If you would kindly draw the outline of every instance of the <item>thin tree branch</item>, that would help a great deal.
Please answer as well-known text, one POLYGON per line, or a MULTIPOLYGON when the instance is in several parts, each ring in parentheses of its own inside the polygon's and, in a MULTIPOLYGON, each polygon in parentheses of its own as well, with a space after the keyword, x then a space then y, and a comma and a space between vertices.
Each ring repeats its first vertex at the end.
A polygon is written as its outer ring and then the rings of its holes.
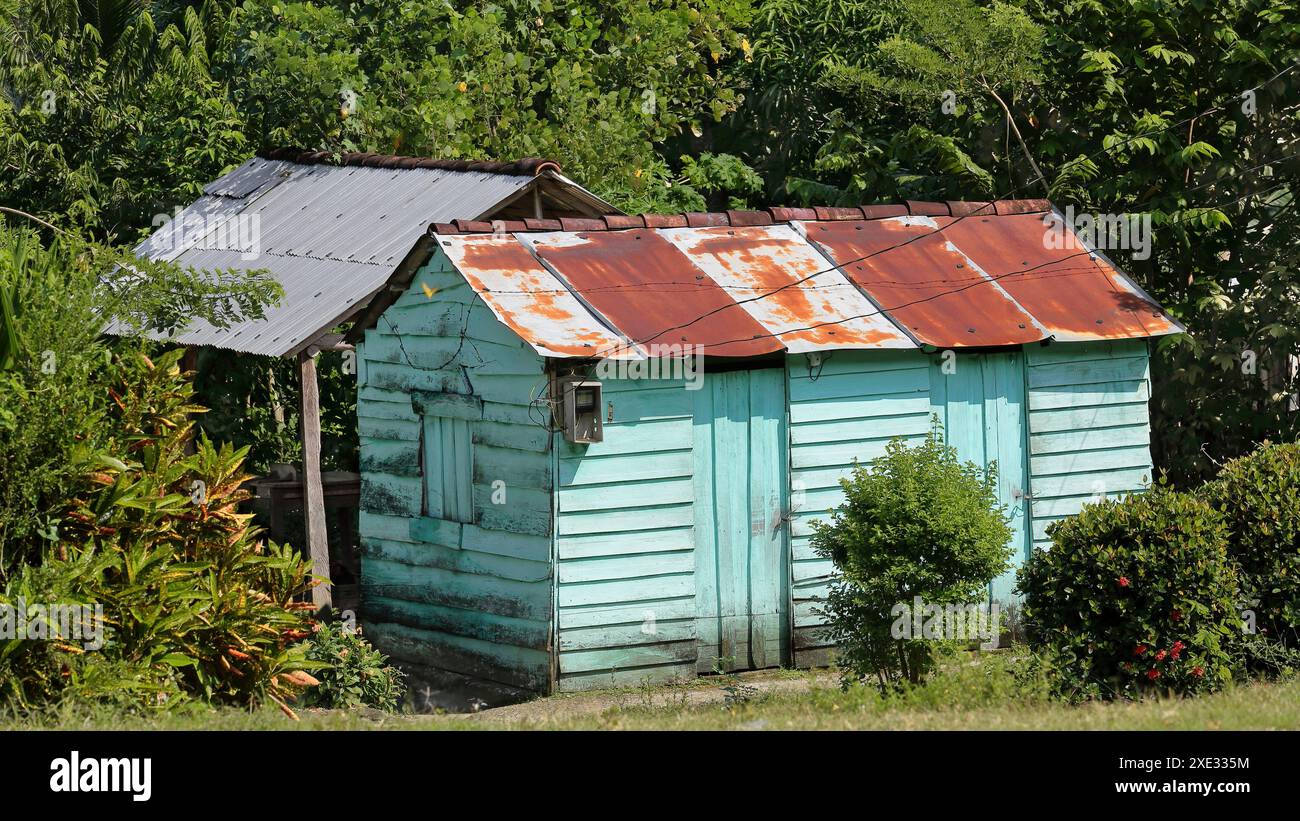
POLYGON ((69 232, 39 218, 27 212, 16 209, 0 206, 0 212, 8 213, 26 218, 65 236, 72 236, 69 232))

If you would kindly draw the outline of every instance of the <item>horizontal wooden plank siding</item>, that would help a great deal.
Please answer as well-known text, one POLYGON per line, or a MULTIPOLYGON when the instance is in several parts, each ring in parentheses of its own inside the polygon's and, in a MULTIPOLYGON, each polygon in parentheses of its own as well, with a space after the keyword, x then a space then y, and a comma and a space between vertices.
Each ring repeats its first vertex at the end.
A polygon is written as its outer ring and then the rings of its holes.
POLYGON ((1031 508, 1031 537, 1034 548, 1047 548, 1051 543, 1046 531, 1051 523, 1079 512, 1085 504, 1100 498, 1113 498, 1146 488, 1153 477, 1148 409, 1151 388, 1148 353, 1145 340, 1086 343, 1059 343, 1048 346, 1026 346, 1031 508))
POLYGON ((694 675, 697 651, 694 605, 695 589, 694 495, 692 481, 692 394, 680 381, 640 380, 603 380, 604 441, 585 445, 572 444, 555 434, 558 481, 556 495, 557 615, 559 690, 578 690, 659 682, 694 675))
POLYGON ((384 314, 359 347, 359 425, 363 486, 360 525, 362 548, 362 620, 373 643, 402 666, 445 687, 448 675, 518 695, 551 690, 553 642, 552 489, 554 480, 549 432, 529 418, 529 391, 542 380, 544 361, 493 317, 437 253, 407 292, 384 314))
POLYGON ((828 512, 844 500, 839 480, 850 475, 854 461, 866 465, 884 453, 885 445, 897 435, 914 442, 923 438, 930 426, 929 361, 921 352, 839 351, 827 356, 820 367, 811 366, 806 356, 789 356, 787 369, 790 411, 792 650, 797 666, 824 665, 830 654, 819 611, 833 573, 832 563, 815 555, 810 544, 813 521, 828 519, 828 512))

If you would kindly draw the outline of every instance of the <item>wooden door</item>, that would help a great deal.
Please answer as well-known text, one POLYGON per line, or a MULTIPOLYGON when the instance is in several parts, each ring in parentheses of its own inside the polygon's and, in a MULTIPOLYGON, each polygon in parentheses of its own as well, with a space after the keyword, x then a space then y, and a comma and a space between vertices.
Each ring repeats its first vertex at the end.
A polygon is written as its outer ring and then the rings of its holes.
POLYGON ((1022 352, 958 355, 953 358, 935 357, 931 378, 932 406, 943 424, 945 441, 956 448, 960 458, 983 466, 997 461, 999 503, 1005 505, 1012 529, 1013 569, 993 582, 991 593, 993 599, 1006 603, 1011 599, 1015 580, 1014 570, 1026 559, 1029 542, 1028 516, 1029 508, 1026 462, 1025 413, 1025 382, 1022 352))
POLYGON ((697 629, 700 645, 698 669, 754 669, 779 666, 789 657, 789 587, 785 372, 776 368, 710 374, 695 399, 697 629))

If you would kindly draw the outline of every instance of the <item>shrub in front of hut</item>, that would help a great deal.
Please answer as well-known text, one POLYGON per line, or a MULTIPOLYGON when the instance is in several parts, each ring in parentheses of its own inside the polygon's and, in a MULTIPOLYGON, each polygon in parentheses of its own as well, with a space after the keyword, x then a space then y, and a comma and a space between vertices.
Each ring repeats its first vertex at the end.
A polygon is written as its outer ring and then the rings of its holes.
POLYGON ((1155 693, 1192 694, 1217 690, 1233 678, 1233 657, 1242 637, 1237 574, 1228 553, 1229 532, 1222 516, 1210 504, 1192 494, 1176 492, 1161 484, 1144 493, 1085 506, 1080 514, 1050 525, 1051 548, 1036 550, 1018 574, 1018 589, 1024 596, 1024 615, 1032 646, 1052 661, 1055 694, 1069 700, 1136 698, 1155 693))
POLYGON ((388 659, 364 638, 360 629, 343 620, 320 623, 306 643, 308 659, 323 666, 312 671, 320 684, 306 691, 299 701, 305 706, 337 709, 374 708, 389 712, 396 711, 403 691, 403 673, 387 664, 388 659))
POLYGON ((1227 462, 1214 480, 1201 487, 1198 493, 1226 518, 1228 526, 1227 552, 1238 568, 1245 608, 1253 617, 1255 633, 1265 640, 1275 641, 1290 649, 1300 649, 1300 443, 1276 444, 1266 442, 1250 454, 1227 462))
POLYGON ((249 706, 273 703, 292 716, 289 703, 315 682, 302 640, 309 635, 311 604, 299 602, 310 585, 310 564, 289 547, 263 543, 237 505, 250 495, 241 488, 243 451, 200 439, 189 454, 193 407, 190 383, 178 365, 180 350, 152 361, 140 353, 113 359, 98 387, 113 398, 110 409, 93 421, 100 428, 99 443, 71 450, 72 487, 44 544, 0 583, 0 602, 9 616, 10 630, 0 630, 0 706, 16 710, 41 710, 60 703, 100 703, 128 709, 164 709, 194 701, 249 706), (55 604, 91 607, 77 622, 52 616, 55 604))
POLYGON ((837 646, 837 660, 843 682, 872 681, 886 692, 922 682, 933 669, 945 645, 954 638, 897 629, 918 600, 932 607, 985 607, 990 581, 1009 568, 1011 528, 997 494, 996 464, 985 468, 959 461, 955 448, 945 444, 937 425, 923 441, 911 447, 898 438, 867 468, 858 464, 842 483, 846 499, 827 522, 815 522, 812 543, 818 554, 833 561, 836 571, 823 608, 829 637, 837 646))

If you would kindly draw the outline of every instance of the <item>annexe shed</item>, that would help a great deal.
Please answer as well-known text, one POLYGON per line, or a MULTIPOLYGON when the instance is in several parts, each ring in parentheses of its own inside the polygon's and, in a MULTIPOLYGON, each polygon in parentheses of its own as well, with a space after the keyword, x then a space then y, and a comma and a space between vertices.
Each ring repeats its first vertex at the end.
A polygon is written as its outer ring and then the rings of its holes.
POLYGON ((319 402, 315 360, 320 351, 347 347, 333 330, 339 326, 377 316, 399 295, 393 283, 409 281, 411 260, 421 256, 430 222, 453 219, 571 217, 621 213, 616 208, 563 175, 557 163, 536 157, 510 162, 445 159, 278 148, 266 150, 204 187, 202 196, 165 222, 134 250, 144 258, 165 260, 198 270, 268 270, 284 289, 283 299, 259 318, 248 318, 222 329, 197 320, 167 341, 194 349, 201 346, 298 360, 302 391, 303 490, 307 539, 315 574, 326 581, 313 590, 317 605, 331 604, 324 496, 321 479, 319 402))
MULTIPOLYGON (((1084 246, 1056 248, 1043 237, 1064 220, 1045 200, 939 203, 518 222, 436 224, 409 289, 365 333, 358 347, 362 486, 362 616, 371 640, 410 672, 432 706, 467 692, 492 704, 541 693, 657 681, 709 671, 823 663, 828 651, 815 610, 834 568, 809 549, 810 524, 843 500, 839 482, 857 461, 867 465, 893 437, 921 438, 937 416, 963 459, 999 465, 999 495, 1013 519, 1016 564, 1046 540, 1045 527, 1099 495, 1139 490, 1150 481, 1148 339, 1183 329, 1102 254, 1084 246)), ((1011 574, 992 585, 995 599, 1010 598, 1011 574)))

